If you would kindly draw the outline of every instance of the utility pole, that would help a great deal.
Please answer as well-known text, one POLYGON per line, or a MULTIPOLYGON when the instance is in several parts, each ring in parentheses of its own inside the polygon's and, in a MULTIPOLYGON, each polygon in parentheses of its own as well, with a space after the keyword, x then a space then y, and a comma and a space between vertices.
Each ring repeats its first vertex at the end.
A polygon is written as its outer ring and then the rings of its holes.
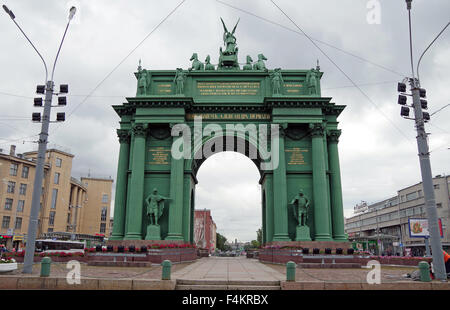
MULTIPOLYGON (((418 149, 422 180, 428 224, 432 254, 433 265, 436 278, 446 282, 446 277, 443 253, 440 235, 433 182, 428 143, 424 123, 430 118, 429 114, 421 109, 427 109, 427 101, 422 99, 426 97, 426 93, 425 89, 420 88, 420 84, 419 80, 415 78, 413 62, 411 22, 411 4, 412 0, 406 0, 409 20, 410 54, 411 61, 412 77, 408 79, 413 100, 414 118, 409 118, 409 109, 406 105, 406 96, 400 95, 398 103, 403 105, 401 115, 406 118, 414 120, 417 133, 416 137, 418 149)), ((407 86, 403 83, 399 83, 398 88, 398 92, 405 92, 407 86)))
MULTIPOLYGON (((69 19, 55 59, 50 80, 48 80, 48 75, 47 66, 42 56, 15 20, 15 16, 11 10, 4 4, 3 8, 31 45, 38 54, 44 64, 46 75, 45 79, 46 85, 37 85, 37 93, 43 94, 45 90, 44 107, 42 121, 41 131, 39 135, 35 174, 30 217, 27 234, 23 273, 32 273, 32 268, 34 259, 35 245, 40 207, 40 202, 42 191, 42 183, 44 175, 45 156, 48 142, 48 132, 49 128, 52 103, 52 98, 54 94, 54 86, 53 77, 56 63, 68 28, 71 20, 76 12, 76 7, 71 7, 69 14, 69 19)), ((58 106, 66 105, 66 97, 58 97, 58 106)), ((35 98, 34 102, 34 106, 38 107, 42 107, 42 98, 35 98)), ((33 121, 41 122, 41 113, 33 113, 33 121)), ((60 85, 60 93, 67 93, 68 89, 68 85, 60 85)), ((57 121, 64 121, 65 117, 64 113, 57 113, 57 121)))

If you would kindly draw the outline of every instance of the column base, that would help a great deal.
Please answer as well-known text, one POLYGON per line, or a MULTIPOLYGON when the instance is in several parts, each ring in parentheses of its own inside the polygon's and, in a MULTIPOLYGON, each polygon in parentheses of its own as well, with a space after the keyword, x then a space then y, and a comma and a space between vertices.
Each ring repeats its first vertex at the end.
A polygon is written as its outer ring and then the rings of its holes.
POLYGON ((289 234, 275 234, 273 237, 272 241, 291 241, 291 240, 288 235, 289 234))
POLYGON ((348 242, 348 238, 344 235, 337 235, 333 237, 334 242, 335 241, 342 242, 348 242))
POLYGON ((111 240, 123 240, 124 236, 122 235, 116 235, 112 234, 112 236, 108 239, 111 240))
POLYGON ((123 239, 124 240, 142 240, 142 235, 138 233, 127 233, 123 239))
POLYGON ((334 241, 332 237, 329 233, 319 233, 321 234, 317 234, 314 236, 314 240, 317 241, 334 241))
POLYGON ((165 239, 166 240, 184 240, 183 236, 181 234, 173 233, 169 233, 165 239))

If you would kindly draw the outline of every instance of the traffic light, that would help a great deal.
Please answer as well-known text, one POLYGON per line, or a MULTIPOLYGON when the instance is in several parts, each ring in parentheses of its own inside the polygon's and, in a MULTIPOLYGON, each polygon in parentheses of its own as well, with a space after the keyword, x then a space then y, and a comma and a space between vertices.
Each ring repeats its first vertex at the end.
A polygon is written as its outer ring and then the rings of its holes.
POLYGON ((37 85, 36 92, 36 93, 40 94, 44 94, 45 92, 45 85, 37 85))
POLYGON ((59 113, 57 113, 57 121, 60 122, 65 121, 65 113, 63 112, 59 113))
POLYGON ((422 88, 419 88, 419 94, 421 98, 426 98, 426 90, 422 88))
POLYGON ((428 112, 423 112, 423 117, 424 121, 429 121, 430 120, 430 116, 428 112))
POLYGON ((410 111, 409 107, 403 106, 401 108, 401 116, 405 117, 409 117, 409 113, 410 111))
POLYGON ((401 82, 398 83, 397 91, 400 92, 406 92, 406 84, 401 82))
POLYGON ((42 98, 34 98, 34 106, 37 107, 42 107, 43 103, 42 102, 42 98))
POLYGON ((68 93, 68 85, 66 84, 61 84, 60 87, 60 93, 68 93))
POLYGON ((406 105, 407 101, 407 97, 403 95, 399 95, 398 100, 398 104, 402 105, 406 105))
POLYGON ((67 100, 66 97, 58 97, 58 105, 61 106, 65 106, 67 104, 67 100))
POLYGON ((32 113, 32 121, 35 122, 41 122, 41 113, 35 112, 37 113, 32 113))
POLYGON ((420 100, 420 101, 422 109, 426 109, 425 110, 428 108, 427 105, 427 100, 421 99, 420 100))

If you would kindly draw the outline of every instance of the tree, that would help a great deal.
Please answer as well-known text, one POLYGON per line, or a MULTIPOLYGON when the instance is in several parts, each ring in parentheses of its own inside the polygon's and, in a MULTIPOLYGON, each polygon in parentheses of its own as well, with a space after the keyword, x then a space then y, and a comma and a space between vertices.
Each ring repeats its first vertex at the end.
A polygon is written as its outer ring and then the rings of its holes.
POLYGON ((216 245, 217 249, 218 249, 222 251, 226 251, 226 247, 227 248, 225 244, 227 240, 228 239, 224 236, 218 233, 216 233, 216 237, 217 247, 216 245))
POLYGON ((257 242, 260 244, 258 245, 262 245, 263 241, 262 243, 262 229, 260 228, 256 231, 257 235, 257 242))

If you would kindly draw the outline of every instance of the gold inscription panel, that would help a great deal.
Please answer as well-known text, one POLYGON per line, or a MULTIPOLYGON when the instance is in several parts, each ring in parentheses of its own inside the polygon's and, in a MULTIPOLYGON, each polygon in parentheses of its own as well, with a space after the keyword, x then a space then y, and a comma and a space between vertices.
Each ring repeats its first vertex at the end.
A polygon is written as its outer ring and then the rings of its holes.
POLYGON ((165 94, 172 94, 173 92, 173 87, 172 83, 159 83, 155 84, 155 93, 158 94, 164 95, 165 94))
POLYGON ((284 85, 284 89, 286 94, 290 94, 294 95, 297 94, 301 94, 303 86, 303 84, 299 82, 285 82, 284 85))
POLYGON ((271 115, 267 113, 203 113, 201 114, 189 113, 187 114, 186 115, 186 120, 189 121, 193 121, 195 116, 196 117, 202 117, 203 120, 269 120, 271 119, 271 115))
POLYGON ((292 147, 294 148, 289 148, 284 151, 288 154, 287 159, 287 164, 290 165, 306 165, 304 152, 305 153, 310 151, 308 149, 304 149, 297 147, 292 147))
POLYGON ((154 165, 168 165, 169 163, 170 148, 168 147, 164 147, 160 146, 162 147, 153 147, 149 148, 150 155, 150 159, 149 164, 154 165))
POLYGON ((260 82, 197 82, 197 87, 199 95, 204 96, 254 96, 259 94, 260 86, 260 82))

